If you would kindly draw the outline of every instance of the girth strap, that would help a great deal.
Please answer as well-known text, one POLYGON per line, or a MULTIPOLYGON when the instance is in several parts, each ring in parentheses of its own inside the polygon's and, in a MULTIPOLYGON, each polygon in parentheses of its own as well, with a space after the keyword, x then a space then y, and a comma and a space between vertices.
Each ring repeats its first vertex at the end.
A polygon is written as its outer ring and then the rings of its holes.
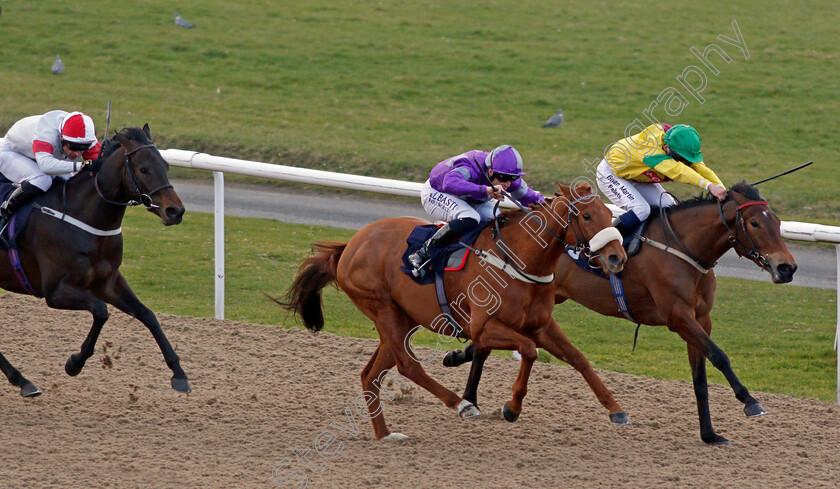
POLYGON ((467 338, 463 333, 463 328, 455 321, 450 308, 447 302, 442 271, 435 271, 435 290, 438 303, 441 310, 448 324, 452 330, 452 336, 456 337, 459 341, 465 342, 467 338))
POLYGON ((21 263, 15 239, 14 239, 16 224, 16 215, 11 218, 8 226, 9 246, 8 252, 13 272, 20 285, 21 285, 26 292, 36 297, 42 297, 34 289, 28 279, 21 263))

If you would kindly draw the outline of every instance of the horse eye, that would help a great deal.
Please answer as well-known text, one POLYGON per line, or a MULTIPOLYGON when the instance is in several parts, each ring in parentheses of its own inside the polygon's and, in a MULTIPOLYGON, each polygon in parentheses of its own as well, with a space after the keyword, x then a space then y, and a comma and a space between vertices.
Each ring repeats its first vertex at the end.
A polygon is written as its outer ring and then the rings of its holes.
POLYGON ((141 167, 140 170, 141 173, 146 174, 150 174, 150 170, 149 169, 145 167, 141 167))
POLYGON ((753 228, 758 228, 759 226, 759 225, 758 221, 754 220, 752 220, 751 219, 750 224, 753 228))
POLYGON ((583 216, 582 216, 585 221, 589 221, 591 220, 591 216, 587 213, 584 213, 583 216))

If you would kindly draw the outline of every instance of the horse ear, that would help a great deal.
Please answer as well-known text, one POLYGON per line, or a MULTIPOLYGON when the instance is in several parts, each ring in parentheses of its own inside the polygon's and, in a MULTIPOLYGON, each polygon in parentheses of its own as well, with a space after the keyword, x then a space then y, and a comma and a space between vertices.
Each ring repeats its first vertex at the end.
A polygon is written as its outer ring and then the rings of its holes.
POLYGON ((563 185, 559 182, 555 182, 558 187, 559 187, 560 191, 560 195, 570 195, 571 191, 570 187, 568 186, 563 185))
POLYGON ((151 141, 152 138, 150 133, 150 129, 148 123, 146 123, 145 125, 144 123, 143 130, 144 132, 151 141))
POLYGON ((728 222, 735 219, 737 210, 737 207, 740 205, 733 199, 731 199, 722 205, 723 211, 723 217, 726 222, 728 222))
POLYGON ((124 136, 118 132, 116 130, 115 132, 115 138, 119 141, 122 146, 127 148, 129 144, 129 140, 124 136))
POLYGON ((593 194, 591 186, 588 183, 584 182, 579 184, 575 188, 575 192, 578 197, 582 197, 583 196, 593 194))

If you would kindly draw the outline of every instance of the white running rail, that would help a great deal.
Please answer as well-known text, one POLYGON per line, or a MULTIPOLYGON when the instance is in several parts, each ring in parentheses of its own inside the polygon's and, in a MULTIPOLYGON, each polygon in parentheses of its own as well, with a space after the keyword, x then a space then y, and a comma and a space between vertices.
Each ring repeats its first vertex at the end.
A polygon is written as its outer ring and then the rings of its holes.
MULTIPOLYGON (((288 181, 378 193, 419 197, 422 184, 418 183, 299 168, 281 165, 214 156, 208 154, 176 149, 166 149, 159 152, 170 165, 214 171, 215 199, 215 306, 216 318, 224 319, 224 172, 288 181)), ((803 241, 836 243, 835 248, 837 255, 837 322, 834 348, 837 352, 837 401, 840 405, 840 315, 840 227, 801 222, 783 221, 781 225, 781 233, 784 238, 803 241)), ((619 209, 608 203, 615 216, 619 213, 619 209)))

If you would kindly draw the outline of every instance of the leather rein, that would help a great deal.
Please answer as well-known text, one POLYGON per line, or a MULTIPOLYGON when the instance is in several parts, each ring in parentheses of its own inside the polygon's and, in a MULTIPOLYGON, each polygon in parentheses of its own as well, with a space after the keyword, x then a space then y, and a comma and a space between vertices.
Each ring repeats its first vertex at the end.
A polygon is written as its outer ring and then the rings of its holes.
MULTIPOLYGON (((719 200, 717 203, 720 217, 729 235, 728 240, 739 256, 746 257, 763 268, 770 266, 769 261, 759 252, 755 243, 746 228, 746 221, 743 216, 742 210, 747 207, 755 205, 770 205, 765 201, 753 201, 740 204, 737 209, 734 226, 734 230, 728 224, 723 214, 723 204, 719 200), (745 245, 738 237, 738 229, 743 231, 749 241, 749 246, 745 245), (738 249, 739 245, 745 253, 738 249)), ((685 257, 668 249, 657 246, 673 253, 687 261, 692 260, 696 268, 705 274, 718 263, 709 263, 695 257, 681 242, 675 233, 668 217, 668 207, 660 207, 660 218, 664 236, 670 236, 682 251, 685 257)), ((657 242, 641 236, 642 241, 652 245, 657 242)))
MULTIPOLYGON (((562 227, 564 236, 570 227, 574 233, 576 238, 576 245, 571 245, 567 244, 564 238, 558 235, 546 227, 545 229, 552 237, 558 241, 564 244, 566 250, 572 250, 576 252, 584 251, 589 253, 589 242, 583 236, 581 224, 577 222, 577 228, 571 224, 578 221, 579 212, 576 207, 576 204, 584 200, 592 198, 599 198, 597 194, 587 194, 576 199, 570 202, 567 206, 570 215, 574 218, 568 220, 566 225, 562 227)), ((532 276, 519 269, 509 255, 507 251, 509 248, 504 241, 501 234, 499 219, 494 219, 494 230, 493 235, 495 244, 502 256, 505 264, 526 278, 528 282, 537 283, 547 283, 540 280, 533 280, 532 276)), ((525 214, 525 219, 532 219, 532 213, 529 209, 522 205, 507 192, 503 190, 503 194, 516 204, 525 214)), ((500 202, 497 202, 494 211, 498 208, 500 202)), ((553 281, 553 273, 550 280, 553 281)))

